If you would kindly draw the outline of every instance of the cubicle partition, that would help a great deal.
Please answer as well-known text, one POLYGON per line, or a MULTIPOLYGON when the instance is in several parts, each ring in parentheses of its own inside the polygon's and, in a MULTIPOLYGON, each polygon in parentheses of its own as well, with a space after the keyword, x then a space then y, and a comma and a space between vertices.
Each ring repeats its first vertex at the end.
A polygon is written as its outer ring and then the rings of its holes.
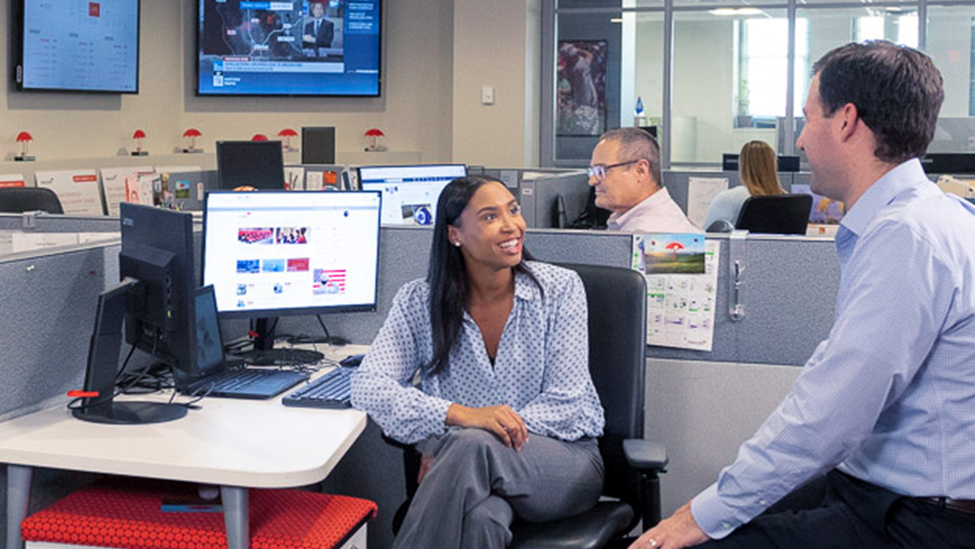
MULTIPOLYGON (((737 241, 733 235, 708 236, 720 244, 713 350, 709 352, 648 347, 647 437, 667 444, 672 463, 661 481, 665 513, 671 512, 714 479, 721 467, 731 462, 739 444, 749 436, 782 397, 817 344, 827 336, 832 321, 839 274, 832 240, 758 235, 737 241), (745 315, 736 321, 730 317, 730 264, 738 263, 742 286, 737 299, 745 315)), ((0 257, 0 296, 6 328, 0 332, 0 368, 9 388, 0 397, 0 418, 15 417, 46 405, 63 405, 65 391, 80 386, 97 294, 118 278, 118 241, 0 257)), ((389 547, 391 539, 389 520, 405 495, 399 451, 380 442, 378 428, 372 424, 322 486, 329 491, 368 498, 380 503, 380 513, 369 533, 371 547, 389 547)), ((381 327, 396 291, 404 282, 425 276, 432 231, 421 227, 391 226, 381 228, 378 311, 323 316, 331 333, 358 343, 369 343, 381 327)), ((632 236, 624 233, 529 229, 525 247, 540 260, 628 267, 632 256, 632 236)), ((33 506, 40 506, 86 477, 52 472, 39 476, 33 506)), ((321 334, 316 318, 289 317, 281 319, 279 333, 321 334)), ((230 323, 225 337, 241 336, 243 327, 230 323)), ((0 228, 19 222, 20 216, 0 217, 0 228)))

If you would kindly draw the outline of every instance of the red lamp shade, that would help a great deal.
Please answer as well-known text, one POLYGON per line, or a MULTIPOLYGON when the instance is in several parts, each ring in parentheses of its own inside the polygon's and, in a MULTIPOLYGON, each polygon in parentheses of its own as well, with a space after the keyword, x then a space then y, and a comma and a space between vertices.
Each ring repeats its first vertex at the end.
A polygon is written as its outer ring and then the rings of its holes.
POLYGON ((190 128, 185 131, 184 130, 183 136, 186 137, 198 137, 202 136, 201 132, 198 130, 194 128, 190 128))
POLYGON ((146 135, 144 131, 140 129, 138 129, 134 131, 133 135, 133 139, 142 139, 146 138, 146 135))
POLYGON ((255 134, 251 139, 251 141, 268 141, 269 139, 266 135, 262 134, 255 134))
POLYGON ((277 135, 281 137, 294 137, 298 136, 298 133, 294 130, 289 128, 285 128, 280 131, 277 135))
POLYGON ((16 140, 18 142, 29 142, 33 140, 32 136, 29 132, 23 131, 17 135, 16 140))
POLYGON ((372 137, 377 136, 384 136, 383 132, 377 128, 373 128, 366 131, 365 135, 368 136, 372 137))

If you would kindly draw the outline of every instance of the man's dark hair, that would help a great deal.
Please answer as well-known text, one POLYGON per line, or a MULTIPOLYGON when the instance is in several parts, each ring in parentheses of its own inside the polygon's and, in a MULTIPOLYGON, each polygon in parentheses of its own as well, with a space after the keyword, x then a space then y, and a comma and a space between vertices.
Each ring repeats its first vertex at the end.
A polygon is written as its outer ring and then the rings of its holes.
POLYGON ((627 127, 608 131, 601 136, 600 141, 615 141, 619 143, 619 161, 645 159, 649 162, 651 178, 658 186, 663 187, 661 172, 660 150, 656 139, 648 132, 639 128, 627 127))
POLYGON ((897 163, 916 157, 923 157, 934 134, 938 114, 944 98, 943 83, 940 73, 929 57, 913 49, 886 41, 871 41, 863 43, 851 43, 828 52, 814 65, 813 72, 819 75, 820 102, 826 116, 830 117, 842 106, 851 103, 857 107, 859 117, 875 134, 877 141, 876 156, 884 162, 897 163))

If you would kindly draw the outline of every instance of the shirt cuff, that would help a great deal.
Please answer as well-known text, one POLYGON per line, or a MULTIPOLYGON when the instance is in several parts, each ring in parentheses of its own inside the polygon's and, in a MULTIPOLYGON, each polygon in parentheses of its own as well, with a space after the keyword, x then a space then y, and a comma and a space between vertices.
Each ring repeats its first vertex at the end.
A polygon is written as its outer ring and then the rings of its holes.
POLYGON ((734 510, 721 501, 717 491, 717 482, 707 488, 694 498, 691 503, 691 512, 698 526, 712 539, 723 539, 743 523, 739 520, 734 518, 734 510))

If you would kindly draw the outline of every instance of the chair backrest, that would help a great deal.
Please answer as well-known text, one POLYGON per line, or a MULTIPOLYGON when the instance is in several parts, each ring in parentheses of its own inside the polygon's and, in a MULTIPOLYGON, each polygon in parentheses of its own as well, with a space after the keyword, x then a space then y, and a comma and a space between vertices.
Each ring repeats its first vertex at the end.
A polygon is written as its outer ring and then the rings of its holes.
POLYGON ((55 192, 48 188, 42 187, 11 187, 7 188, 0 188, 0 213, 20 213, 38 210, 53 214, 63 214, 63 208, 55 192))
POLYGON ((617 497, 636 506, 639 501, 639 480, 627 465, 622 449, 622 440, 629 438, 642 438, 644 433, 644 416, 646 360, 646 325, 647 305, 645 278, 638 271, 615 267, 565 264, 561 266, 575 270, 582 279, 587 295, 591 376, 605 411, 606 425, 600 445, 606 471, 604 494, 617 497))
POLYGON ((757 233, 792 234, 805 234, 812 205, 812 196, 807 194, 784 194, 768 196, 754 196, 746 199, 740 211, 735 227, 740 230, 746 230, 757 233))
POLYGON ((712 222, 710 226, 706 228, 706 232, 711 233, 727 233, 732 232, 735 228, 730 221, 723 219, 719 219, 712 222))

